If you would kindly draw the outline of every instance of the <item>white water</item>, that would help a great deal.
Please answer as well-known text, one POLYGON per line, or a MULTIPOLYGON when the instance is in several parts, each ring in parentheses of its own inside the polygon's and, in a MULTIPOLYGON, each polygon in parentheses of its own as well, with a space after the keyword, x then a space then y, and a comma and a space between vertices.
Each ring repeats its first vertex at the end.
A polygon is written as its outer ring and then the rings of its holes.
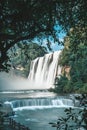
POLYGON ((67 99, 63 98, 56 97, 54 98, 37 98, 29 99, 15 100, 11 102, 8 103, 11 104, 11 105, 14 111, 15 110, 30 109, 39 109, 50 108, 65 107, 74 107, 74 103, 72 99, 69 99, 65 98, 67 99))
POLYGON ((17 76, 12 73, 0 73, 0 87, 1 85, 0 89, 1 91, 10 90, 10 91, 13 90, 25 90, 38 89, 42 90, 40 89, 47 89, 53 87, 54 87, 54 85, 55 77, 60 75, 61 73, 61 68, 58 63, 59 59, 59 54, 60 56, 61 51, 55 51, 57 52, 46 54, 45 56, 36 58, 36 59, 31 62, 30 71, 28 78, 29 79, 25 79, 22 77, 17 76))
POLYGON ((46 89, 51 87, 55 87, 54 86, 55 77, 60 75, 61 73, 61 68, 58 63, 59 59, 59 54, 60 56, 61 51, 55 51, 57 52, 47 54, 43 57, 36 58, 36 59, 31 62, 30 70, 29 77, 28 75, 29 82, 32 86, 40 89, 44 89, 44 88, 46 89))

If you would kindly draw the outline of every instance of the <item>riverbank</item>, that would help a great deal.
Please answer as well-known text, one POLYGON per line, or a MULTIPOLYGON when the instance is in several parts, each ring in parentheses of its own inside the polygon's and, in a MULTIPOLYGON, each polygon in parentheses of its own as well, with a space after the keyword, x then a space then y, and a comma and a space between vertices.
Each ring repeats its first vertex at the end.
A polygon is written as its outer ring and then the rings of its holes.
POLYGON ((4 120, 2 124, 0 124, 0 130, 16 130, 10 126, 9 119, 8 117, 4 117, 4 120))
POLYGON ((0 130, 15 130, 15 129, 10 127, 8 124, 3 124, 5 125, 0 125, 0 130))
POLYGON ((5 117, 4 120, 3 124, 0 124, 0 130, 17 130, 15 129, 22 130, 29 130, 31 129, 17 122, 13 119, 8 117, 5 117))

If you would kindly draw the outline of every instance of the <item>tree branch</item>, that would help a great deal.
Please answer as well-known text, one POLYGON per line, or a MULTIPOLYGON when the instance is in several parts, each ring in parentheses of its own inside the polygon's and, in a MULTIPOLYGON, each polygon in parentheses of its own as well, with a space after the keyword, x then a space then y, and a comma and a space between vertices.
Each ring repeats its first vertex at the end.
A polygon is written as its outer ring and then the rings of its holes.
POLYGON ((7 45, 5 49, 6 49, 7 52, 13 45, 14 45, 18 42, 25 40, 32 39, 37 35, 42 32, 48 31, 48 29, 42 29, 42 31, 40 27, 40 30, 38 30, 34 32, 33 32, 30 34, 26 36, 21 36, 18 38, 16 38, 8 44, 7 45))
POLYGON ((17 37, 14 35, 4 33, 0 33, 0 40, 4 41, 7 40, 12 40, 17 37))

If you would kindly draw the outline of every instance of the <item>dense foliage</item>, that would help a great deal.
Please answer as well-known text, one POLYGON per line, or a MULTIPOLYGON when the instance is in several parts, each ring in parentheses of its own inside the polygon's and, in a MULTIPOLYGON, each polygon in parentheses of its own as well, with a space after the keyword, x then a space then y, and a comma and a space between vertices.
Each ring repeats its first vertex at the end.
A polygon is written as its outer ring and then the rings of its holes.
POLYGON ((61 78, 57 80, 56 88, 55 88, 56 90, 54 91, 59 92, 59 89, 61 89, 61 92, 74 92, 87 93, 87 77, 86 79, 87 75, 87 27, 84 28, 80 27, 77 26, 77 27, 73 29, 73 27, 70 31, 65 39, 65 47, 60 57, 60 63, 63 67, 64 68, 65 66, 69 66, 70 67, 70 71, 68 77, 66 74, 66 70, 64 70, 63 75, 63 76, 59 77, 61 78))
POLYGON ((10 57, 11 71, 13 70, 14 74, 19 75, 25 77, 27 77, 29 73, 29 71, 31 60, 33 60, 38 57, 40 57, 47 53, 47 51, 46 47, 38 45, 39 44, 33 43, 24 43, 27 45, 25 45, 22 43, 18 43, 18 44, 11 49, 10 48, 9 55, 10 57))
MULTIPOLYGON (((68 32, 71 27, 74 27, 79 24, 81 26, 85 26, 85 24, 87 21, 87 11, 86 4, 87 6, 87 1, 83 0, 74 0, 76 1, 70 0, 26 0, 0 0, 0 71, 5 70, 7 70, 8 65, 9 67, 9 61, 8 63, 9 58, 7 54, 9 49, 21 41, 24 42, 24 40, 29 40, 29 41, 36 37, 40 39, 46 37, 48 37, 47 38, 49 42, 49 36, 51 36, 55 39, 53 40, 59 42, 58 35, 60 28, 68 32)), ((48 47, 50 48, 50 42, 47 43, 48 47)))
POLYGON ((78 96, 75 98, 79 100, 79 106, 81 109, 78 108, 77 110, 72 108, 69 108, 65 109, 65 115, 67 116, 63 117, 58 118, 57 123, 52 123, 54 122, 48 123, 52 125, 52 127, 56 127, 56 130, 87 130, 87 94, 83 94, 83 95, 78 96))

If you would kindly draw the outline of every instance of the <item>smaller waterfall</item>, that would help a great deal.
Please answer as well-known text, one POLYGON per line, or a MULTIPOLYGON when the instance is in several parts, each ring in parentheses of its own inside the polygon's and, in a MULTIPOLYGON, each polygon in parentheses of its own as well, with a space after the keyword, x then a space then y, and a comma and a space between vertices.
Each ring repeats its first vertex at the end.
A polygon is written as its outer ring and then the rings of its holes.
POLYGON ((61 51, 55 51, 57 52, 47 54, 43 57, 36 58, 36 59, 31 62, 30 71, 28 78, 29 79, 29 83, 35 88, 35 87, 41 89, 45 88, 46 89, 54 86, 55 77, 60 75, 61 73, 61 68, 58 63, 59 59, 59 54, 60 56, 61 51))
POLYGON ((30 99, 16 100, 11 102, 11 106, 13 107, 13 110, 22 109, 34 109, 38 108, 39 109, 48 108, 63 107, 74 107, 74 103, 72 99, 59 98, 57 97, 55 98, 40 98, 30 99))

